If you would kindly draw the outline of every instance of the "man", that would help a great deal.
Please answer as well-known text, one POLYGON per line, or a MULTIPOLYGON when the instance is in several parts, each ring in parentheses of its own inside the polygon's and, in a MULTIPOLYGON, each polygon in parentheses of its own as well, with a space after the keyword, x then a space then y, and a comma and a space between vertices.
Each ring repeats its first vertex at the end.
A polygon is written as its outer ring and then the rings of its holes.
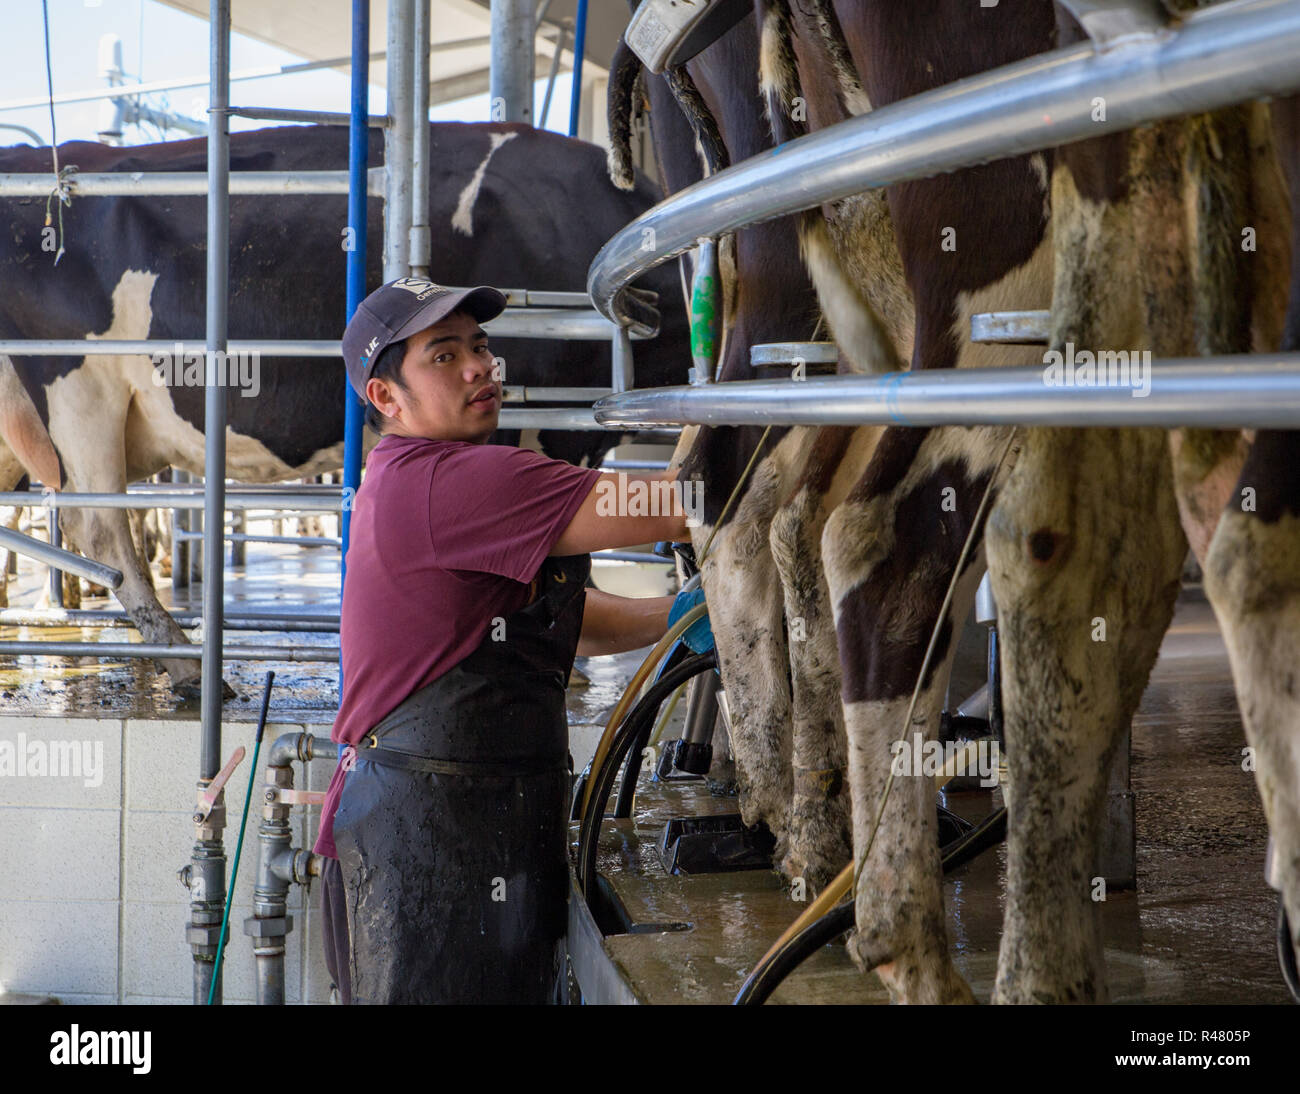
MULTIPOLYGON (((505 309, 505 295, 486 287, 454 291, 417 278, 384 284, 362 302, 343 336, 343 352, 350 382, 367 405, 367 421, 381 432, 353 509, 340 632, 344 687, 332 738, 345 745, 327 795, 315 850, 328 857, 321 880, 326 960, 346 1002, 549 1002, 560 984, 566 918, 569 769, 564 691, 575 655, 608 654, 648 646, 664 634, 673 597, 627 599, 584 588, 592 550, 686 537, 685 516, 609 516, 597 487, 603 475, 521 449, 485 444, 497 425, 502 393, 481 324, 505 309)), ((668 473, 635 478, 672 481, 668 473)))

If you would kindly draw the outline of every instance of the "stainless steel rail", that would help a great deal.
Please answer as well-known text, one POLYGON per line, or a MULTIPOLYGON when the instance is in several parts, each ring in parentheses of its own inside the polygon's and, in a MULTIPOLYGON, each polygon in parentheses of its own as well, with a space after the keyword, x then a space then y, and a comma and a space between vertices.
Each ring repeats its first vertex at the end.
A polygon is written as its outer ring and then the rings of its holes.
POLYGON ((1099 53, 1089 41, 1037 56, 880 108, 784 144, 690 186, 634 220, 602 247, 589 269, 588 288, 597 311, 625 326, 635 322, 621 294, 634 279, 696 245, 699 240, 876 188, 1127 129, 1163 117, 1203 111, 1300 88, 1300 4, 1294 0, 1243 0, 1195 12, 1176 31, 1128 39, 1099 53), (1098 100, 1104 101, 1104 120, 1095 120, 1098 100))
POLYGON ((839 375, 802 380, 744 381, 637 391, 606 397, 593 407, 597 421, 622 427, 676 423, 708 425, 847 425, 963 426, 998 425, 1092 427, 1132 426, 1295 429, 1300 426, 1300 353, 1279 353, 1153 361, 1147 372, 1151 387, 1144 397, 1137 385, 1073 386, 1048 384, 1043 367, 926 370, 873 376, 839 375))

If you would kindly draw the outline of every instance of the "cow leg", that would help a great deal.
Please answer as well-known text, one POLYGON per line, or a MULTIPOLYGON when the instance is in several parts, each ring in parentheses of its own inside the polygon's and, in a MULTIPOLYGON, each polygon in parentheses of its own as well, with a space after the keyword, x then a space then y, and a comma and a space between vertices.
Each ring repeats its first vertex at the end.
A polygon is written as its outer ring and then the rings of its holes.
POLYGON ((934 778, 909 767, 895 776, 877 829, 876 820, 898 740, 911 752, 916 736, 924 743, 936 739, 957 632, 969 609, 982 572, 978 539, 958 580, 946 619, 939 614, 981 498, 1006 444, 1006 431, 889 429, 884 433, 863 477, 827 520, 821 546, 839 643, 845 728, 847 732, 855 860, 862 864, 856 884, 856 932, 849 945, 854 959, 864 970, 874 968, 895 1001, 919 1003, 973 1002, 971 991, 953 964, 949 952, 941 884, 934 778), (904 723, 936 623, 939 637, 909 725, 904 723))
POLYGON ((812 891, 817 892, 841 870, 851 854, 850 813, 845 771, 847 746, 839 697, 839 666, 833 616, 822 565, 821 536, 828 512, 827 495, 831 480, 853 438, 853 429, 834 428, 808 431, 814 438, 800 478, 786 502, 774 516, 769 540, 783 590, 791 670, 793 790, 790 845, 780 871, 789 878, 802 877, 812 891))
POLYGON ((1247 741, 1253 752, 1255 777, 1273 842, 1276 870, 1292 931, 1291 944, 1300 955, 1300 690, 1294 656, 1300 637, 1300 433, 1260 431, 1245 464, 1234 500, 1223 513, 1210 547, 1205 572, 1205 589, 1216 614, 1227 646, 1247 741))
MULTIPOLYGON (((782 623, 783 604, 780 583, 768 544, 768 529, 781 492, 782 467, 770 457, 756 462, 743 494, 734 507, 734 517, 717 531, 702 567, 702 578, 731 717, 731 745, 735 760, 741 816, 749 826, 764 821, 776 839, 776 862, 785 857, 788 841, 791 794, 790 739, 791 702, 786 644, 782 623)), ((692 530, 697 552, 708 538, 709 526, 692 530)))
MULTIPOLYGON (((75 384, 63 377, 49 388, 51 435, 65 456, 68 489, 77 492, 123 493, 126 485, 125 454, 120 438, 124 435, 127 396, 111 383, 96 383, 94 373, 87 373, 75 384), (81 423, 96 420, 97 430, 88 433, 81 423)), ((120 570, 124 578, 115 595, 147 643, 188 644, 185 633, 158 601, 151 577, 136 548, 125 509, 63 509, 59 511, 60 524, 68 540, 84 555, 120 570)), ((197 698, 200 692, 200 664, 197 660, 163 659, 158 662, 170 677, 172 690, 186 698, 197 698)), ((227 697, 233 696, 233 690, 223 684, 227 697)))
POLYGON ((1097 860, 1108 774, 1116 745, 1130 723, 1173 612, 1186 543, 1179 524, 1163 434, 1150 430, 1033 431, 990 519, 985 543, 999 616, 1005 733, 1010 765, 1007 900, 995 996, 996 1002, 1093 1002, 1105 999, 1097 888, 1097 860))

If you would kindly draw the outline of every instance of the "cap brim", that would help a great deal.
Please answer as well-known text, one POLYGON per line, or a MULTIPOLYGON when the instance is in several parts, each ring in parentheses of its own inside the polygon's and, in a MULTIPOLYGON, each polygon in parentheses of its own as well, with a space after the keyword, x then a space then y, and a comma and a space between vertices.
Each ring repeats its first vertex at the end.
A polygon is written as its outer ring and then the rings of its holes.
POLYGON ((458 308, 466 310, 479 322, 486 322, 500 315, 507 305, 507 297, 497 289, 487 286, 478 286, 432 300, 421 308, 394 333, 390 341, 396 341, 410 336, 435 324, 458 308))

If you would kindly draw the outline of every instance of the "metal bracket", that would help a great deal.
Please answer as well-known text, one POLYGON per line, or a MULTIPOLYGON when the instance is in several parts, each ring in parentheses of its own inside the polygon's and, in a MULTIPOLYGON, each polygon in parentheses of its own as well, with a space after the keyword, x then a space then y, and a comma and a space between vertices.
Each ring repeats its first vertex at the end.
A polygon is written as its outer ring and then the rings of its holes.
POLYGON ((326 792, 299 790, 267 786, 265 792, 265 800, 267 804, 296 805, 323 805, 326 797, 326 792))
POLYGON ((983 313, 974 314, 971 318, 971 341, 975 343, 1014 344, 1024 345, 1047 344, 1050 338, 1050 310, 1029 310, 983 313))
POLYGON ((1137 37, 1150 37, 1165 29, 1168 25, 1165 10, 1158 0, 1060 0, 1061 4, 1071 13, 1099 50, 1104 50, 1122 40, 1137 37))

